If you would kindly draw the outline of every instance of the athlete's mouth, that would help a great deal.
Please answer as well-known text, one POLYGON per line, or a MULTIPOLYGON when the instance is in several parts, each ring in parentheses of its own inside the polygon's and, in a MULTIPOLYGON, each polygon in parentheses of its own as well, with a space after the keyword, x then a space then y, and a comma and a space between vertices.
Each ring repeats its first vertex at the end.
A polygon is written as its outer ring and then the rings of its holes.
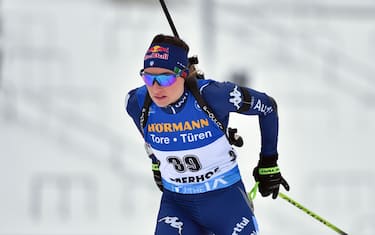
POLYGON ((155 94, 154 99, 159 100, 165 99, 167 96, 163 95, 156 95, 155 94))

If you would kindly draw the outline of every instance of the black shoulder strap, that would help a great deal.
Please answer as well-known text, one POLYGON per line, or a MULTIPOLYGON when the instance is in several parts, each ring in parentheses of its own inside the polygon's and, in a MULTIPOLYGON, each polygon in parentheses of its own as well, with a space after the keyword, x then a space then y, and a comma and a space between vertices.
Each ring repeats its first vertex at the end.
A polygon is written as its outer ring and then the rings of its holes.
POLYGON ((143 130, 147 122, 148 116, 149 108, 152 102, 152 100, 147 90, 143 106, 141 112, 140 119, 140 123, 142 134, 143 132, 143 130))
POLYGON ((226 133, 226 131, 223 124, 216 118, 216 116, 212 110, 207 104, 205 100, 203 98, 200 92, 198 87, 196 78, 192 76, 190 76, 186 79, 185 83, 187 87, 192 93, 201 108, 216 125, 225 133, 226 133))
MULTIPOLYGON (((234 145, 238 147, 242 147, 243 145, 243 141, 242 137, 236 134, 237 133, 237 129, 235 129, 228 127, 228 134, 223 124, 219 121, 219 120, 203 98, 199 90, 197 82, 197 78, 189 76, 186 80, 185 83, 188 89, 190 90, 197 101, 199 105, 202 109, 207 115, 224 133, 228 140, 231 145, 234 145)), ((251 96, 246 88, 242 87, 240 87, 242 93, 244 97, 243 100, 242 105, 238 111, 239 112, 241 112, 249 110, 251 105, 251 96)))

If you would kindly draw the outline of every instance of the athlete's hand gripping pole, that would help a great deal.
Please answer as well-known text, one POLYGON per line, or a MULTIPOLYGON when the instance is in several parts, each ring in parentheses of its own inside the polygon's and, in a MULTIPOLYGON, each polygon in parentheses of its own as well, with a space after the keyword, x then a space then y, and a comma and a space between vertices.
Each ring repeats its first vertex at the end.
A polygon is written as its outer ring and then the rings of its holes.
POLYGON ((155 183, 159 189, 159 190, 163 192, 163 187, 161 175, 159 168, 160 164, 160 162, 153 153, 151 148, 148 143, 145 143, 144 147, 148 156, 152 161, 152 168, 153 176, 155 183))
POLYGON ((288 192, 290 187, 287 182, 282 176, 279 168, 277 164, 278 154, 271 156, 261 156, 257 166, 253 169, 253 175, 256 182, 258 182, 259 191, 263 197, 268 196, 272 194, 272 199, 276 199, 278 195, 280 186, 281 184, 288 192))

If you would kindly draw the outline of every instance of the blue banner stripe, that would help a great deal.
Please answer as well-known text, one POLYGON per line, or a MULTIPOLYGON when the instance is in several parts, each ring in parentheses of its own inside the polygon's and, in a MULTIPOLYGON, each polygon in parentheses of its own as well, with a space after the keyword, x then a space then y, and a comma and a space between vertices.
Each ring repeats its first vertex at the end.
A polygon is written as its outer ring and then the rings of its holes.
POLYGON ((219 189, 227 187, 239 181, 241 178, 238 166, 235 166, 234 168, 223 174, 214 178, 210 179, 205 182, 199 183, 181 184, 181 185, 168 182, 166 180, 162 179, 163 185, 164 188, 170 191, 178 193, 187 194, 193 194, 202 193, 219 189))

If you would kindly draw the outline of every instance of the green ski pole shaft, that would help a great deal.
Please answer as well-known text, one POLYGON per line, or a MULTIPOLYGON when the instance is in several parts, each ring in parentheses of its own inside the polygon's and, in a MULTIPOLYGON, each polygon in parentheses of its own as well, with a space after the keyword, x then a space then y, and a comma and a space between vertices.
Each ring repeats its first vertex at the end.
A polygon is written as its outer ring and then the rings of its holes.
POLYGON ((278 195, 285 200, 291 204, 298 208, 312 217, 338 233, 342 235, 348 235, 348 234, 337 227, 321 217, 315 213, 306 208, 299 203, 292 199, 288 196, 280 192, 278 195))

